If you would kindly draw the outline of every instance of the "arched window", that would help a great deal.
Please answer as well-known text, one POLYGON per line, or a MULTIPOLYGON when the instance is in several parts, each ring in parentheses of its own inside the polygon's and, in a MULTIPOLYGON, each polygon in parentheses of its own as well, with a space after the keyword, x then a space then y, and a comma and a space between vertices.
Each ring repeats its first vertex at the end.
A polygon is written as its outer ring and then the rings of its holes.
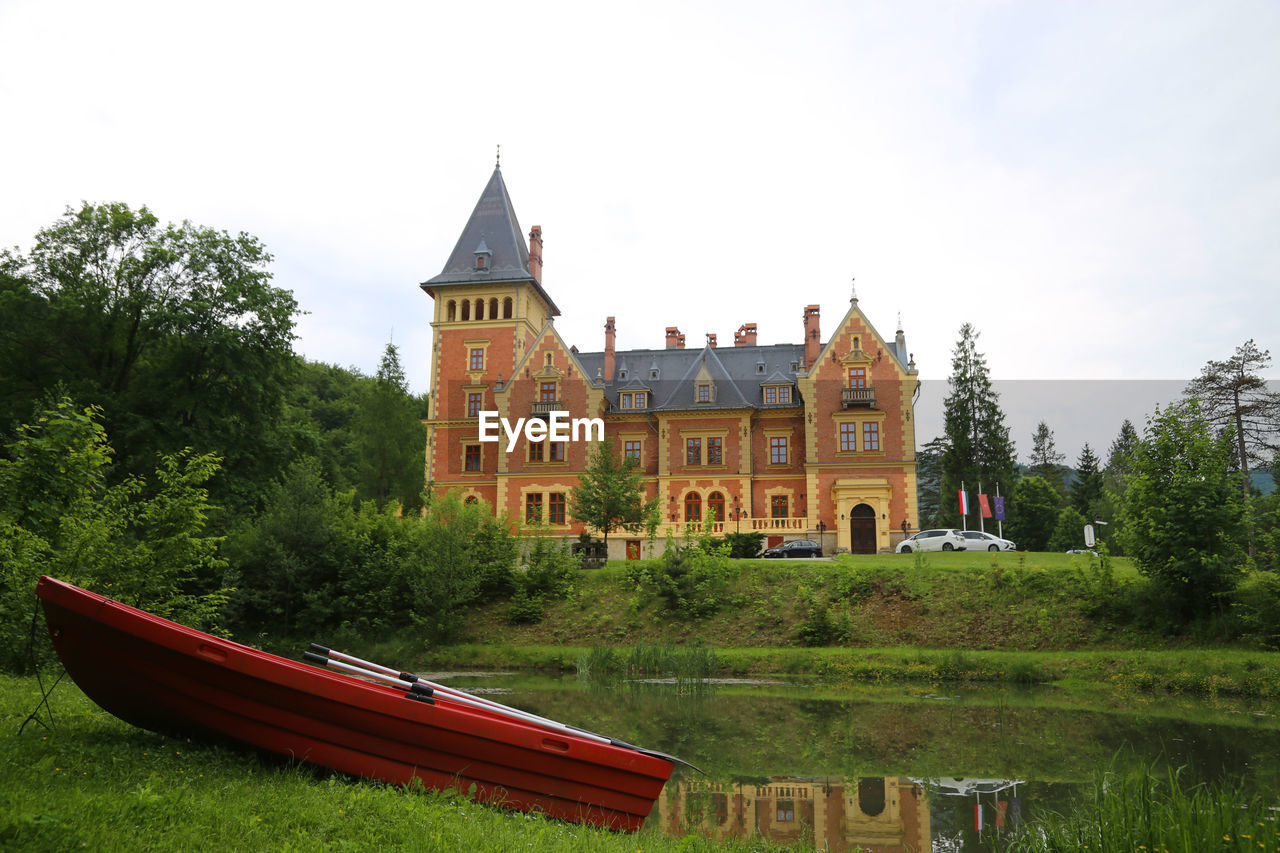
POLYGON ((451 322, 456 320, 457 306, 455 300, 449 300, 447 303, 447 307, 446 320, 451 322))
POLYGON ((470 505, 477 504, 479 499, 474 495, 468 495, 464 501, 465 504, 470 505))
POLYGON ((498 301, 497 297, 492 297, 489 302, 489 306, 488 315, 490 319, 498 319, 498 301))
POLYGON ((461 304, 461 321, 468 321, 472 318, 470 313, 471 305, 470 300, 463 300, 461 304))
POLYGON ((503 301, 503 319, 509 319, 512 317, 512 297, 505 297, 503 301))
POLYGON ((685 502, 685 522, 697 522, 701 521, 701 507, 702 503, 700 494, 696 492, 691 492, 686 495, 685 502))
POLYGON ((475 312, 475 316, 476 320, 481 320, 485 319, 485 300, 481 298, 476 299, 475 312))
POLYGON ((884 812, 886 801, 885 783, 883 778, 863 778, 858 781, 858 806, 863 815, 874 818, 884 812))
POLYGON ((708 515, 711 520, 715 522, 724 522, 725 518, 725 496, 719 491, 710 493, 707 500, 708 508, 708 515))

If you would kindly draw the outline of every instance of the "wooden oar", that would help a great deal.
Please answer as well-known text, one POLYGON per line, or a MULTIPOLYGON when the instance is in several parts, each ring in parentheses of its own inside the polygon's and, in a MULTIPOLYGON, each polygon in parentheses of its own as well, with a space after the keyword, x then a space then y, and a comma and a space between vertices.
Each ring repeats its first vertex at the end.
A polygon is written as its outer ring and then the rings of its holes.
POLYGON ((699 768, 683 760, 665 753, 640 747, 584 729, 559 722, 423 679, 414 674, 386 667, 312 642, 311 651, 304 653, 304 660, 321 665, 330 664, 345 671, 391 683, 417 693, 428 700, 444 700, 541 726, 545 728, 576 735, 688 766, 701 773, 699 768))

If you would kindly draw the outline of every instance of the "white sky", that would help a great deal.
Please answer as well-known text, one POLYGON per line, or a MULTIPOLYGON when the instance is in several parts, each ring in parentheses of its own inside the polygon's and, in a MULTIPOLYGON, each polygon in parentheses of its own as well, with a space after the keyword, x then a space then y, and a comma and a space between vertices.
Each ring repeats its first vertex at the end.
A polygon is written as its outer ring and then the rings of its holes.
MULTIPOLYGON (((882 333, 892 337, 899 312, 922 376, 943 380, 961 323, 972 321, 997 379, 1187 379, 1249 338, 1280 356, 1280 4, 1259 2, 518 3, 0 2, 0 245, 27 248, 34 232, 83 200, 147 204, 158 216, 258 235, 275 255, 275 283, 293 290, 304 311, 296 347, 309 358, 374 371, 384 343, 394 334, 415 391, 427 390, 430 301, 416 285, 440 271, 491 171, 496 143, 520 224, 545 230, 545 287, 562 310, 559 332, 583 351, 602 349, 604 317, 617 315, 619 348, 662 347, 664 326, 678 325, 694 347, 715 331, 724 346, 742 322, 757 322, 762 343, 800 342, 804 304, 822 305, 824 337, 848 305, 850 277, 857 276, 859 302, 882 333)), ((1097 434, 1050 422, 1073 461, 1083 439, 1104 450, 1126 415, 1141 425, 1140 411, 1089 415, 1097 434)), ((1014 429, 1021 457, 1030 449, 1030 434, 1014 429)))

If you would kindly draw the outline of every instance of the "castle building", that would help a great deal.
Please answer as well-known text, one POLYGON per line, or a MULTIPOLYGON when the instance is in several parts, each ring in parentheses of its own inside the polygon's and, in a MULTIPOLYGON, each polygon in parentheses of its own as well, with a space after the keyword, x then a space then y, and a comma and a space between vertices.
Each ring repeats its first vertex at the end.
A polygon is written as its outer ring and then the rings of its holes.
MULTIPOLYGON (((420 285, 433 299, 433 343, 426 462, 427 481, 438 494, 452 489, 521 521, 575 538, 584 529, 572 520, 568 499, 601 427, 617 451, 639 464, 649 497, 658 496, 664 529, 679 536, 689 524, 710 522, 717 532, 763 531, 770 546, 793 539, 819 539, 826 554, 842 548, 859 554, 887 550, 918 525, 913 404, 920 382, 900 328, 892 340, 880 335, 859 308, 856 295, 824 343, 818 305, 803 306, 798 344, 758 345, 756 323, 741 324, 731 345, 720 347, 712 333, 701 348, 687 347, 684 332, 667 326, 661 348, 617 351, 615 316, 606 318, 602 351, 580 352, 561 338, 552 321, 561 312, 542 283, 542 231, 535 225, 525 240, 500 170, 496 167, 441 273, 420 285), (541 427, 513 438, 482 415, 493 411, 509 425, 566 411, 582 429, 573 441, 547 441, 541 427)), ((640 557, 641 541, 616 535, 616 557, 640 557)))

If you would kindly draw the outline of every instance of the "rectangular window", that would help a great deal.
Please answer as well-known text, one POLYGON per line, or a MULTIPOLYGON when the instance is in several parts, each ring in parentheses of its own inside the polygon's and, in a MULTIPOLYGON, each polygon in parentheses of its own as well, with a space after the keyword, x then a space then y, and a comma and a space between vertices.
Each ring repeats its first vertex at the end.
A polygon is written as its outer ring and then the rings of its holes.
POLYGON ((768 386, 764 389, 765 401, 766 404, 776 404, 778 401, 778 388, 775 386, 768 386))
POLYGON ((625 409, 630 409, 632 406, 632 394, 628 393, 624 393, 620 395, 620 408, 625 409))
POLYGON ((526 524, 536 524, 541 522, 542 516, 542 509, 543 495, 540 493, 531 493, 526 495, 526 505, 525 510, 526 520, 526 524))
POLYGON ((776 518, 788 518, 788 496, 784 495, 775 495, 770 498, 771 512, 771 517, 776 518))
POLYGON ((851 452, 857 450, 857 423, 847 422, 839 424, 839 449, 843 452, 851 452))
POLYGON ((529 454, 529 462, 540 462, 544 461, 544 452, 545 444, 541 442, 528 442, 529 454))
POLYGON ((469 369, 473 371, 483 370, 484 364, 484 350, 481 348, 471 348, 469 354, 469 369))
POLYGON ((566 455, 566 442, 554 441, 548 442, 550 449, 549 457, 550 461, 557 462, 565 461, 566 455))
POLYGON ((465 464, 464 469, 467 471, 481 471, 481 445, 465 445, 465 464))
POLYGON ((540 385, 540 402, 557 402, 556 390, 557 384, 553 381, 551 382, 542 382, 540 385))
POLYGON ((849 368, 848 373, 849 383, 848 388, 866 388, 866 368, 849 368))
POLYGON ((647 392, 636 392, 634 395, 634 407, 639 409, 640 408, 647 408, 647 392))
POLYGON ((482 406, 483 394, 480 392, 472 392, 467 394, 467 417, 478 417, 480 411, 482 406))
POLYGON ((722 439, 718 437, 709 437, 707 440, 707 465, 718 465, 722 464, 722 439))
POLYGON ((562 525, 566 523, 566 499, 564 493, 550 493, 548 504, 548 520, 550 524, 558 525, 562 525))
POLYGON ((791 390, 790 386, 782 386, 778 388, 778 402, 781 404, 789 404, 791 401, 791 390))
POLYGON ((686 440, 686 465, 701 465, 701 438, 690 438, 686 440))
POLYGON ((710 385, 703 384, 697 387, 697 392, 696 401, 701 403, 706 402, 710 402, 711 396, 711 390, 710 385))
POLYGON ((639 464, 641 461, 641 441, 624 441, 624 458, 630 459, 639 464))
POLYGON ((879 425, 878 423, 869 422, 864 424, 863 431, 863 449, 867 451, 878 451, 880 448, 879 425))
POLYGON ((770 438, 770 458, 771 464, 788 464, 788 438, 785 436, 776 436, 770 438))

